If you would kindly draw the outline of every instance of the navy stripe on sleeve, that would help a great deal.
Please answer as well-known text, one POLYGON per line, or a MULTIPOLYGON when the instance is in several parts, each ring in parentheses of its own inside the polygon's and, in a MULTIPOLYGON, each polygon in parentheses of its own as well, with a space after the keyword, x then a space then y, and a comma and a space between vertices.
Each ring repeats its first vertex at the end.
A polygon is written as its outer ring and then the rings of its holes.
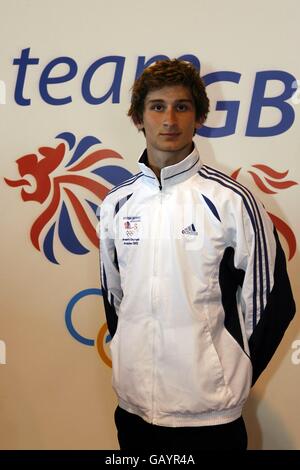
POLYGON ((233 191, 241 197, 248 214, 253 228, 255 240, 255 247, 253 271, 253 328, 255 327, 260 318, 260 312, 263 312, 270 290, 270 278, 268 254, 266 239, 264 228, 260 212, 256 202, 253 196, 249 190, 231 178, 219 171, 204 165, 199 173, 203 178, 215 181, 233 191), (266 280, 264 280, 264 269, 265 267, 266 280), (257 263, 258 265, 258 273, 257 270, 257 263))

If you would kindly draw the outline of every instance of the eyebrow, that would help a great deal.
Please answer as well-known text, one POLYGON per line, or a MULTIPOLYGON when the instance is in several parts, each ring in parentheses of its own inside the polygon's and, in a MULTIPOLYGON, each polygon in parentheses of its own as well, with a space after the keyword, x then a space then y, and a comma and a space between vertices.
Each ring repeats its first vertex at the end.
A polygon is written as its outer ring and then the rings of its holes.
MULTIPOLYGON (((153 99, 147 100, 146 98, 146 102, 149 103, 163 103, 167 100, 161 99, 157 98, 159 99, 153 99)), ((189 99, 185 98, 187 99, 177 99, 173 102, 178 103, 185 102, 189 103, 193 103, 193 100, 189 99)))

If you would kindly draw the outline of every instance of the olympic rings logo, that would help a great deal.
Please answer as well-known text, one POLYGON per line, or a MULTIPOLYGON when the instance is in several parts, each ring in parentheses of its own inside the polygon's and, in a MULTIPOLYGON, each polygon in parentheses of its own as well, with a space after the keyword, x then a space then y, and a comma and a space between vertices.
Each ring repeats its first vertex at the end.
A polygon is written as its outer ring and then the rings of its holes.
POLYGON ((79 342, 85 345, 90 346, 95 346, 95 342, 96 344, 97 350, 101 359, 108 367, 112 367, 111 359, 109 353, 109 342, 111 341, 111 337, 108 331, 106 322, 102 324, 98 332, 96 340, 88 338, 82 335, 78 332, 74 326, 72 318, 74 308, 78 303, 82 299, 86 298, 88 296, 94 295, 102 297, 102 289, 90 288, 81 291, 74 295, 69 302, 66 308, 65 315, 65 322, 68 330, 72 337, 79 342))

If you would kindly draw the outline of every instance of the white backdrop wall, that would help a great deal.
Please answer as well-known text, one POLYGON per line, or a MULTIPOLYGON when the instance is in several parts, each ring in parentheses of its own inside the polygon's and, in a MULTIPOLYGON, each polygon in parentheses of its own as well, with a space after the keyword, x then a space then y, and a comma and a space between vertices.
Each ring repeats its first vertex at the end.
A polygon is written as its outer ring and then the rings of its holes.
MULTIPOLYGON (((287 257, 295 298, 299 301, 299 251, 297 243, 299 231, 299 101, 296 81, 300 78, 300 65, 297 50, 300 37, 299 21, 300 7, 298 0, 276 1, 266 0, 211 2, 205 0, 119 1, 88 0, 78 3, 67 0, 1 0, 0 57, 0 196, 1 200, 0 343, 0 449, 114 449, 118 446, 112 417, 116 402, 112 389, 107 336, 99 282, 98 252, 95 237, 96 217, 94 210, 105 192, 127 175, 137 171, 136 161, 145 144, 143 135, 138 134, 126 115, 129 104, 130 89, 139 67, 156 55, 175 57, 190 55, 193 62, 201 62, 201 75, 205 77, 212 110, 205 125, 221 137, 199 135, 195 138, 204 162, 231 174, 252 189, 263 202, 276 222, 287 257)), ((249 449, 300 449, 300 441, 298 396, 300 383, 300 327, 297 315, 270 365, 252 391, 244 413, 249 434, 249 449)))

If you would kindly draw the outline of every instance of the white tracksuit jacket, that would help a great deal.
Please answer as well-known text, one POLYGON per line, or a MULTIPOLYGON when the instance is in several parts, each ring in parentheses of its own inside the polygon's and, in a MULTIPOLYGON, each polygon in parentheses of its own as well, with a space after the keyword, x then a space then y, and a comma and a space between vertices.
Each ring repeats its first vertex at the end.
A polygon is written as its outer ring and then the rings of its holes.
POLYGON ((161 169, 161 184, 147 164, 146 150, 139 161, 141 172, 112 190, 101 205, 100 223, 101 241, 101 278, 107 322, 112 337, 113 386, 118 396, 120 406, 154 424, 166 426, 197 426, 227 423, 239 417, 251 386, 270 360, 295 312, 295 306, 286 269, 285 258, 272 222, 262 206, 245 187, 222 173, 201 163, 197 148, 180 163, 161 169))

